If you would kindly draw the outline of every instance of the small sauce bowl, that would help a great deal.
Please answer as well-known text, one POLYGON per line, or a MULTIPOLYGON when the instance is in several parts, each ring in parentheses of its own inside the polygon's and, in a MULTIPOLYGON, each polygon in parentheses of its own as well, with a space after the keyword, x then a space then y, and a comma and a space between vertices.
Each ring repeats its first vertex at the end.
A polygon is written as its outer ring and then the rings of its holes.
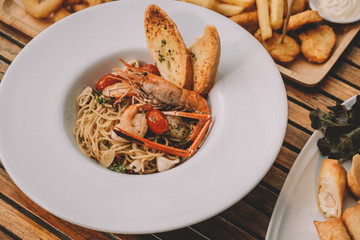
POLYGON ((360 20, 360 11, 359 14, 355 17, 347 19, 338 19, 327 15, 322 11, 319 8, 319 2, 322 0, 309 0, 309 4, 311 9, 314 10, 318 11, 321 17, 326 20, 333 23, 344 24, 352 23, 356 22, 360 20))

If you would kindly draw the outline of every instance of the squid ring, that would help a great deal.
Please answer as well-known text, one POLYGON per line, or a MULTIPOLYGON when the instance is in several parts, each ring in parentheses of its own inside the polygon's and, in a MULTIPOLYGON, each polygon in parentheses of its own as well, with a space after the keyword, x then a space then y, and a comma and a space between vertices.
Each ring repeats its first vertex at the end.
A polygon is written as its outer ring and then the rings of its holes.
POLYGON ((63 1, 64 0, 47 0, 43 1, 39 0, 22 0, 22 2, 26 11, 33 16, 37 18, 47 18, 62 5, 63 1))

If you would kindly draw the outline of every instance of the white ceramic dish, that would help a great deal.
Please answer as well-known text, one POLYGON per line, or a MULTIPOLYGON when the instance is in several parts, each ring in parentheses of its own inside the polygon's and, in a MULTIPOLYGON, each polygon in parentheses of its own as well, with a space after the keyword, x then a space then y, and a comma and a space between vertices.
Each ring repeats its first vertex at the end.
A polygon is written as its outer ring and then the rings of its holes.
POLYGON ((273 61, 260 44, 248 33, 230 20, 212 11, 182 2, 163 0, 123 0, 100 5, 77 13, 60 21, 41 33, 26 46, 11 64, 2 81, 0 91, 0 157, 8 173, 21 190, 40 206, 57 216, 76 224, 101 231, 127 233, 147 233, 165 231, 187 226, 215 215, 229 207, 246 195, 263 177, 272 165, 282 144, 287 122, 287 99, 282 79, 273 61), (146 7, 153 2, 163 8, 177 24, 188 47, 196 36, 201 35, 205 25, 210 24, 217 26, 221 40, 222 52, 216 83, 209 96, 209 101, 215 121, 212 130, 204 144, 194 156, 182 165, 163 173, 140 176, 115 173, 100 166, 80 153, 75 145, 71 130, 75 123, 76 114, 75 103, 76 96, 86 85, 92 85, 102 76, 112 70, 108 62, 118 64, 117 58, 131 59, 136 58, 146 62, 153 62, 146 46, 143 24, 143 15, 146 7))
MULTIPOLYGON (((319 239, 313 221, 325 221, 326 219, 317 208, 317 185, 318 177, 322 162, 326 157, 321 154, 317 146, 317 140, 323 136, 322 131, 315 131, 303 148, 291 169, 284 184, 277 201, 271 218, 266 237, 266 240, 302 240, 319 239)), ((356 201, 346 192, 344 197, 343 210, 356 204, 356 201)), ((348 173, 351 166, 351 161, 347 161, 342 164, 348 173)), ((353 97, 344 103, 349 107, 355 102, 355 97, 353 97)))
POLYGON ((320 10, 318 6, 319 6, 319 1, 321 0, 309 0, 309 4, 311 9, 313 10, 317 10, 322 18, 330 22, 342 24, 347 24, 356 22, 360 20, 360 12, 358 16, 352 18, 344 19, 337 19, 333 17, 327 15, 322 11, 320 10))

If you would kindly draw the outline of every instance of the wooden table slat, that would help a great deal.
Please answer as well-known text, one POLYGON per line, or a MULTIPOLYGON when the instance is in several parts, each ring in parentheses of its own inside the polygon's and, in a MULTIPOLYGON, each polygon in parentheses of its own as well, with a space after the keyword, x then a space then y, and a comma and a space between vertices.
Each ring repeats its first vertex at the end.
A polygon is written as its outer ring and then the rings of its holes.
POLYGON ((22 239, 36 239, 34 238, 43 239, 61 239, 56 236, 35 222, 25 216, 20 212, 15 209, 7 203, 0 199, 0 224, 9 231, 10 231, 15 235, 22 239))
POLYGON ((332 71, 332 73, 344 80, 347 81, 347 79, 351 79, 352 80, 351 83, 352 86, 358 88, 356 89, 360 89, 360 69, 346 62, 341 62, 341 64, 339 63, 337 63, 332 71))
POLYGON ((8 38, 12 39, 22 45, 26 45, 29 41, 30 42, 32 38, 24 34, 13 28, 5 23, 1 21, 0 22, 0 32, 3 36, 7 36, 8 38))
POLYGON ((49 213, 40 207, 28 198, 12 181, 4 169, 0 168, 0 192, 13 201, 34 215, 46 222, 59 231, 70 238, 75 238, 81 240, 81 239, 85 240, 91 238, 95 238, 101 240, 110 239, 103 234, 103 233, 96 231, 84 228, 70 223, 59 218, 49 213))
POLYGON ((247 204, 243 201, 239 201, 238 203, 221 213, 219 215, 239 228, 247 232, 251 235, 256 238, 264 238, 266 233, 266 227, 263 227, 268 225, 270 218, 256 209, 253 208, 247 204))
POLYGON ((234 239, 239 240, 237 239, 250 240, 255 240, 256 238, 252 236, 244 230, 240 229, 229 222, 218 216, 211 218, 203 222, 201 222, 191 227, 205 234, 210 239, 223 239, 230 240, 234 239))
POLYGON ((12 62, 17 55, 22 49, 22 48, 10 41, 0 36, 0 55, 4 58, 12 62))

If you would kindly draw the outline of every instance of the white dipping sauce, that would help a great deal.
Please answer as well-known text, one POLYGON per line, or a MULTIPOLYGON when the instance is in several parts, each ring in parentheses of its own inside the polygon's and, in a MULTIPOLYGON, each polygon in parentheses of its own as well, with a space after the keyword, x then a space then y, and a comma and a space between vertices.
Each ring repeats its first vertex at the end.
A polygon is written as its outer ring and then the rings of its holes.
POLYGON ((350 19, 360 15, 360 1, 358 0, 319 0, 319 2, 318 9, 324 14, 330 17, 337 19, 350 19))

